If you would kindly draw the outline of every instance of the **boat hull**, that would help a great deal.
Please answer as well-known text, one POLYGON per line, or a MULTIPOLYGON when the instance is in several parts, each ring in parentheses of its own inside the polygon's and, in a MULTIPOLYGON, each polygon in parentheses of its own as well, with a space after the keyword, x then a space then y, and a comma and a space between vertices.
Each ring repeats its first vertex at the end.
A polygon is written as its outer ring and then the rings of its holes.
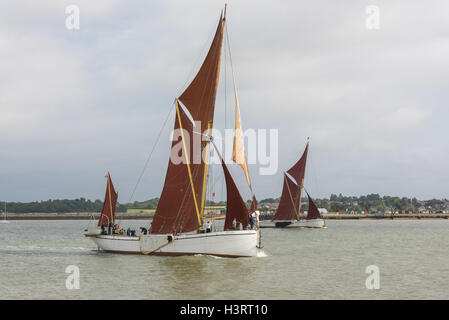
POLYGON ((144 235, 137 237, 133 237, 114 235, 88 235, 99 248, 107 252, 134 254, 163 255, 173 256, 180 255, 192 255, 199 254, 229 257, 253 257, 257 255, 257 248, 258 238, 257 231, 253 230, 243 230, 239 231, 229 231, 179 235, 175 236, 167 234, 156 234, 144 235))
POLYGON ((260 227, 263 228, 284 228, 288 229, 293 228, 323 228, 325 227, 325 223, 324 219, 312 219, 310 220, 304 220, 296 221, 298 220, 286 221, 260 221, 260 227))
POLYGON ((324 219, 313 219, 309 220, 305 220, 304 227, 309 228, 323 228, 325 227, 325 223, 324 219))

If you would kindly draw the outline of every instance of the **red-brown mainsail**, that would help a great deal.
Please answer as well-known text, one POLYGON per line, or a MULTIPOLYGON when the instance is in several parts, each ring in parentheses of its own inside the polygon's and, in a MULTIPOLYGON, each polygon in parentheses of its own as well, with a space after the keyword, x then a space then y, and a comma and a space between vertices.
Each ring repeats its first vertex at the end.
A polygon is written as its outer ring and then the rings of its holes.
POLYGON ((173 141, 172 148, 179 143, 184 143, 185 149, 182 149, 182 155, 185 161, 179 164, 169 162, 164 185, 151 227, 150 233, 156 234, 178 232, 190 232, 198 229, 201 225, 199 218, 199 211, 204 178, 204 161, 201 156, 206 144, 203 140, 198 151, 193 148, 194 135, 200 133, 212 125, 220 68, 221 55, 223 39, 223 30, 225 19, 221 13, 217 29, 209 51, 198 73, 179 99, 188 111, 195 122, 200 123, 202 127, 194 127, 186 113, 176 100, 177 115, 175 121, 174 130, 183 129, 184 136, 177 141, 173 141))
POLYGON ((299 211, 299 202, 298 198, 299 194, 298 189, 298 185, 288 177, 288 175, 284 173, 284 181, 282 193, 279 204, 274 217, 273 220, 292 220, 296 219, 299 211))
POLYGON ((115 214, 116 206, 118 195, 115 190, 109 173, 108 171, 107 178, 107 185, 105 197, 102 211, 98 222, 98 226, 105 225, 103 226, 108 226, 109 222, 113 223, 115 218, 115 214))
POLYGON ((320 219, 321 217, 320 213, 318 209, 310 196, 306 190, 306 192, 308 197, 309 205, 308 211, 306 219, 309 220, 316 219, 320 219))

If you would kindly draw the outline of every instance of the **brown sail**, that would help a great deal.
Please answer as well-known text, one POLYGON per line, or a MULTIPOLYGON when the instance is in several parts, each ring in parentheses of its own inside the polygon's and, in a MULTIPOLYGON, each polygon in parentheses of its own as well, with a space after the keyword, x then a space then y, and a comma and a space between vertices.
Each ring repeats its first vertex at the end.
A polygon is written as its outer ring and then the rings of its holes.
POLYGON ((214 143, 215 150, 221 161, 226 183, 227 200, 226 201, 226 215, 225 219, 224 230, 232 230, 233 228, 232 222, 235 219, 237 223, 241 223, 244 230, 249 224, 249 213, 245 203, 242 198, 232 177, 219 151, 214 143))
POLYGON ((99 220, 98 225, 99 226, 103 225, 107 227, 109 222, 114 223, 116 206, 118 195, 115 190, 109 173, 108 171, 107 178, 107 185, 105 197, 103 206, 99 220))
POLYGON ((179 143, 183 143, 182 157, 187 161, 177 164, 169 162, 164 185, 152 224, 150 233, 156 234, 177 232, 179 233, 197 230, 201 225, 199 208, 201 208, 201 192, 203 188, 205 163, 201 156, 206 143, 201 141, 200 151, 193 148, 195 135, 208 128, 208 124, 212 125, 215 101, 219 77, 223 36, 224 18, 221 14, 219 23, 209 51, 200 69, 191 83, 178 99, 186 108, 197 125, 194 127, 188 116, 176 101, 177 112, 174 129, 183 129, 185 134, 172 144, 172 148, 179 143))
POLYGON ((320 219, 321 217, 320 213, 318 209, 312 199, 308 193, 307 193, 309 204, 309 206, 307 215, 306 219, 309 220, 316 219, 320 219))
POLYGON ((274 217, 273 220, 296 220, 299 212, 299 188, 297 184, 293 181, 284 173, 284 183, 282 193, 279 204, 274 217))
POLYGON ((290 168, 287 172, 289 174, 295 179, 298 186, 303 187, 304 185, 304 181, 305 175, 306 165, 308 150, 309 143, 307 143, 306 147, 303 154, 296 164, 290 168))

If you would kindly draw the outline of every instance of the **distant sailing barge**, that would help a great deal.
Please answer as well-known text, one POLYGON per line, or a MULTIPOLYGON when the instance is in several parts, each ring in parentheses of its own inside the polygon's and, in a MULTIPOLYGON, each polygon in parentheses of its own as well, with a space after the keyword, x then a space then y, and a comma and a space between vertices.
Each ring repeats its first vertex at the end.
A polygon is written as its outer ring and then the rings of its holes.
MULTIPOLYGON (((249 212, 227 168, 210 135, 212 129, 216 96, 218 86, 225 22, 226 6, 221 15, 215 35, 208 53, 196 76, 179 98, 175 99, 176 115, 174 129, 180 129, 181 134, 183 162, 176 164, 169 160, 165 181, 156 212, 148 234, 137 236, 109 234, 104 234, 97 228, 89 228, 85 235, 93 240, 99 248, 107 252, 158 255, 184 255, 203 254, 230 257, 252 257, 257 255, 260 239, 260 229, 246 229, 250 223, 249 212), (205 196, 208 163, 202 157, 203 152, 209 154, 210 142, 214 146, 221 161, 226 183, 227 201, 227 210, 223 232, 207 232, 203 228, 205 196), (199 123, 208 130, 203 136, 200 148, 192 148, 193 136, 199 123), (242 224, 243 230, 233 230, 233 221, 242 224), (190 139, 185 138, 186 133, 190 135, 190 139)), ((98 226, 110 222, 114 224, 115 205, 117 198, 109 175, 104 207, 98 226)), ((237 151, 237 158, 241 158, 244 151, 241 147, 243 143, 237 133, 234 142, 234 151, 237 151)), ((172 141, 172 153, 175 147, 179 141, 172 141)), ((236 116, 238 109, 236 98, 236 116)))
POLYGON ((307 191, 309 207, 305 221, 300 219, 300 214, 302 190, 304 187, 304 182, 309 143, 308 141, 305 150, 302 156, 295 165, 290 168, 287 172, 284 172, 284 181, 283 188, 278 208, 272 221, 260 221, 260 228, 293 228, 297 227, 318 228, 323 228, 325 224, 318 209, 307 191))

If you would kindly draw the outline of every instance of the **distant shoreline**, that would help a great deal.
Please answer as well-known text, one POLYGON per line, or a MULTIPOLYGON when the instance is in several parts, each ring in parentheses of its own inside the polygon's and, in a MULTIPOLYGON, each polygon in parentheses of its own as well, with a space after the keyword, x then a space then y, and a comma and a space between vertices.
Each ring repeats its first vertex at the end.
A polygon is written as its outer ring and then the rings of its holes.
MULTIPOLYGON (((395 220, 414 219, 418 220, 423 219, 449 219, 449 214, 445 213, 429 214, 349 214, 345 214, 330 213, 321 215, 323 219, 334 220, 368 220, 391 219, 395 220)), ((84 213, 75 212, 71 213, 9 213, 7 219, 10 220, 89 220, 93 217, 98 220, 99 216, 99 213, 84 213)), ((151 219, 154 217, 154 213, 117 213, 116 219, 121 220, 128 220, 151 219)), ((260 220, 271 220, 273 216, 261 213, 260 220)), ((223 219, 225 215, 209 215, 205 218, 214 219, 223 219)), ((305 215, 301 214, 301 218, 305 218, 305 215)), ((1 216, 0 219, 4 219, 1 216)))
MULTIPOLYGON (((91 220, 93 216, 97 221, 100 215, 99 213, 82 213, 75 212, 71 213, 9 213, 7 217, 8 220, 91 220)), ((153 218, 154 213, 141 213, 137 214, 133 213, 132 214, 126 213, 116 213, 116 219, 123 220, 133 220, 153 218)))

